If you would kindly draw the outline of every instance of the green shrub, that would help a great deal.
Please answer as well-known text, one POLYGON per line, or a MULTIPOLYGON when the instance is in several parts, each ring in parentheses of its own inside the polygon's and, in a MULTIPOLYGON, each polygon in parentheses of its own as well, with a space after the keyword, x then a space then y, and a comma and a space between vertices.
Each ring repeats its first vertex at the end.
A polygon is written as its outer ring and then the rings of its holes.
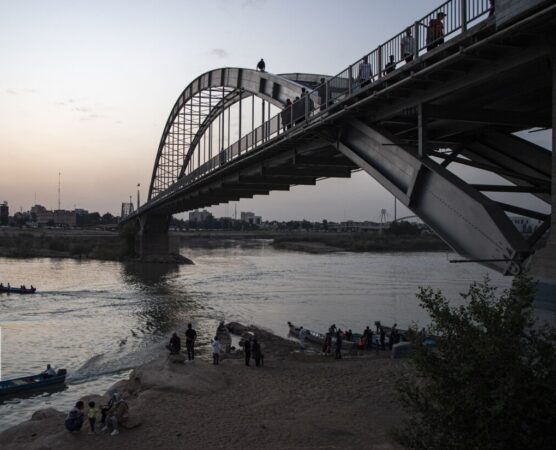
POLYGON ((515 279, 511 289, 499 295, 487 280, 479 284, 473 283, 465 296, 466 305, 452 308, 440 291, 436 292, 429 288, 421 288, 417 298, 433 319, 429 332, 436 337, 437 345, 433 349, 416 342, 412 358, 413 372, 400 380, 399 387, 402 402, 410 416, 396 432, 399 442, 409 448, 426 450, 473 449, 544 449, 553 448, 556 436, 556 330, 548 325, 538 326, 532 316, 532 305, 536 287, 530 278, 521 275, 515 279))

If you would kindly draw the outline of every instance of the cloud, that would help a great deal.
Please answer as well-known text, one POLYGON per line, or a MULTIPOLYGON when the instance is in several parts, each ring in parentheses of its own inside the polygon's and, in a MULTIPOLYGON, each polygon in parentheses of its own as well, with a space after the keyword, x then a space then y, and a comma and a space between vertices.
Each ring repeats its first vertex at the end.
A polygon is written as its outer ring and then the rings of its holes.
POLYGON ((211 55, 221 58, 225 58, 229 56, 229 54, 225 49, 219 48, 214 48, 208 53, 211 55))

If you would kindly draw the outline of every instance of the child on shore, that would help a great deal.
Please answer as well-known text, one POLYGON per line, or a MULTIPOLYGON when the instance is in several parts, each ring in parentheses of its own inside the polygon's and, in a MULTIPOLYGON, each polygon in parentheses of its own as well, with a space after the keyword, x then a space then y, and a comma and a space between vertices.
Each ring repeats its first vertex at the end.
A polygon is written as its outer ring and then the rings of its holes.
POLYGON ((96 419, 98 412, 98 410, 94 401, 90 401, 88 404, 89 407, 88 412, 88 417, 90 428, 90 430, 89 434, 95 434, 95 429, 96 419))
POLYGON ((218 337, 215 337, 211 344, 212 348, 213 358, 213 365, 218 365, 219 363, 219 356, 221 348, 220 347, 220 343, 218 339, 218 337))

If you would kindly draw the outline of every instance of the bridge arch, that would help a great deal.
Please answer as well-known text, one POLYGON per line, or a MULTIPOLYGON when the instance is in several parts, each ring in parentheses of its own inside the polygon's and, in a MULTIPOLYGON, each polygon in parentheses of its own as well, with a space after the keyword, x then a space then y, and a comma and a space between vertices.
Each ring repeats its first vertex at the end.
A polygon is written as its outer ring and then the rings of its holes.
MULTIPOLYGON (((219 68, 200 75, 183 90, 173 106, 165 125, 159 144, 151 179, 148 198, 151 200, 186 174, 189 166, 193 169, 192 158, 204 135, 219 118, 223 118, 224 111, 228 110, 228 124, 230 120, 230 107, 249 97, 261 99, 262 105, 263 123, 266 107, 270 113, 270 105, 281 109, 288 98, 293 100, 296 96, 300 96, 304 87, 312 88, 318 84, 321 78, 330 78, 317 74, 294 74, 279 75, 242 68, 219 68)), ((223 138, 225 134, 224 124, 219 124, 218 139, 223 145, 216 145, 215 154, 225 146, 223 138)), ((209 152, 212 156, 213 137, 209 143, 209 152)), ((201 155, 199 153, 197 162, 200 166, 201 155)), ((239 134, 243 134, 240 126, 239 134)))

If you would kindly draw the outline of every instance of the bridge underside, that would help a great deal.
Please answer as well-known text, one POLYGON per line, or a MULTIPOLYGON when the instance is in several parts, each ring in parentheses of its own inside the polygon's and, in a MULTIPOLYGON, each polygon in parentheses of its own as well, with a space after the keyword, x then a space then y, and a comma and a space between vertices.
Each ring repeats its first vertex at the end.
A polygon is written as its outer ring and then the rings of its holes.
MULTIPOLYGON (((497 32, 493 21, 479 24, 474 31, 457 37, 369 86, 352 91, 345 101, 332 105, 319 115, 319 119, 303 123, 199 179, 149 203, 142 214, 166 217, 175 213, 266 194, 273 190, 289 190, 292 185, 313 185, 322 177, 350 177, 353 170, 364 169, 425 222, 459 254, 507 274, 519 273, 542 243, 551 224, 556 225, 554 210, 550 216, 550 204, 555 205, 556 162, 553 153, 512 134, 530 128, 553 128, 556 123, 556 72, 552 41, 545 38, 554 34, 554 14, 518 26, 497 32), (535 233, 527 238, 519 233, 506 214, 513 213, 540 220, 540 225, 535 233), (477 169, 490 177, 488 183, 466 179, 460 174, 465 167, 477 169), (545 208, 531 207, 520 196, 533 199, 545 208)), ((556 251, 552 251, 549 258, 551 267, 556 267, 556 251)))

